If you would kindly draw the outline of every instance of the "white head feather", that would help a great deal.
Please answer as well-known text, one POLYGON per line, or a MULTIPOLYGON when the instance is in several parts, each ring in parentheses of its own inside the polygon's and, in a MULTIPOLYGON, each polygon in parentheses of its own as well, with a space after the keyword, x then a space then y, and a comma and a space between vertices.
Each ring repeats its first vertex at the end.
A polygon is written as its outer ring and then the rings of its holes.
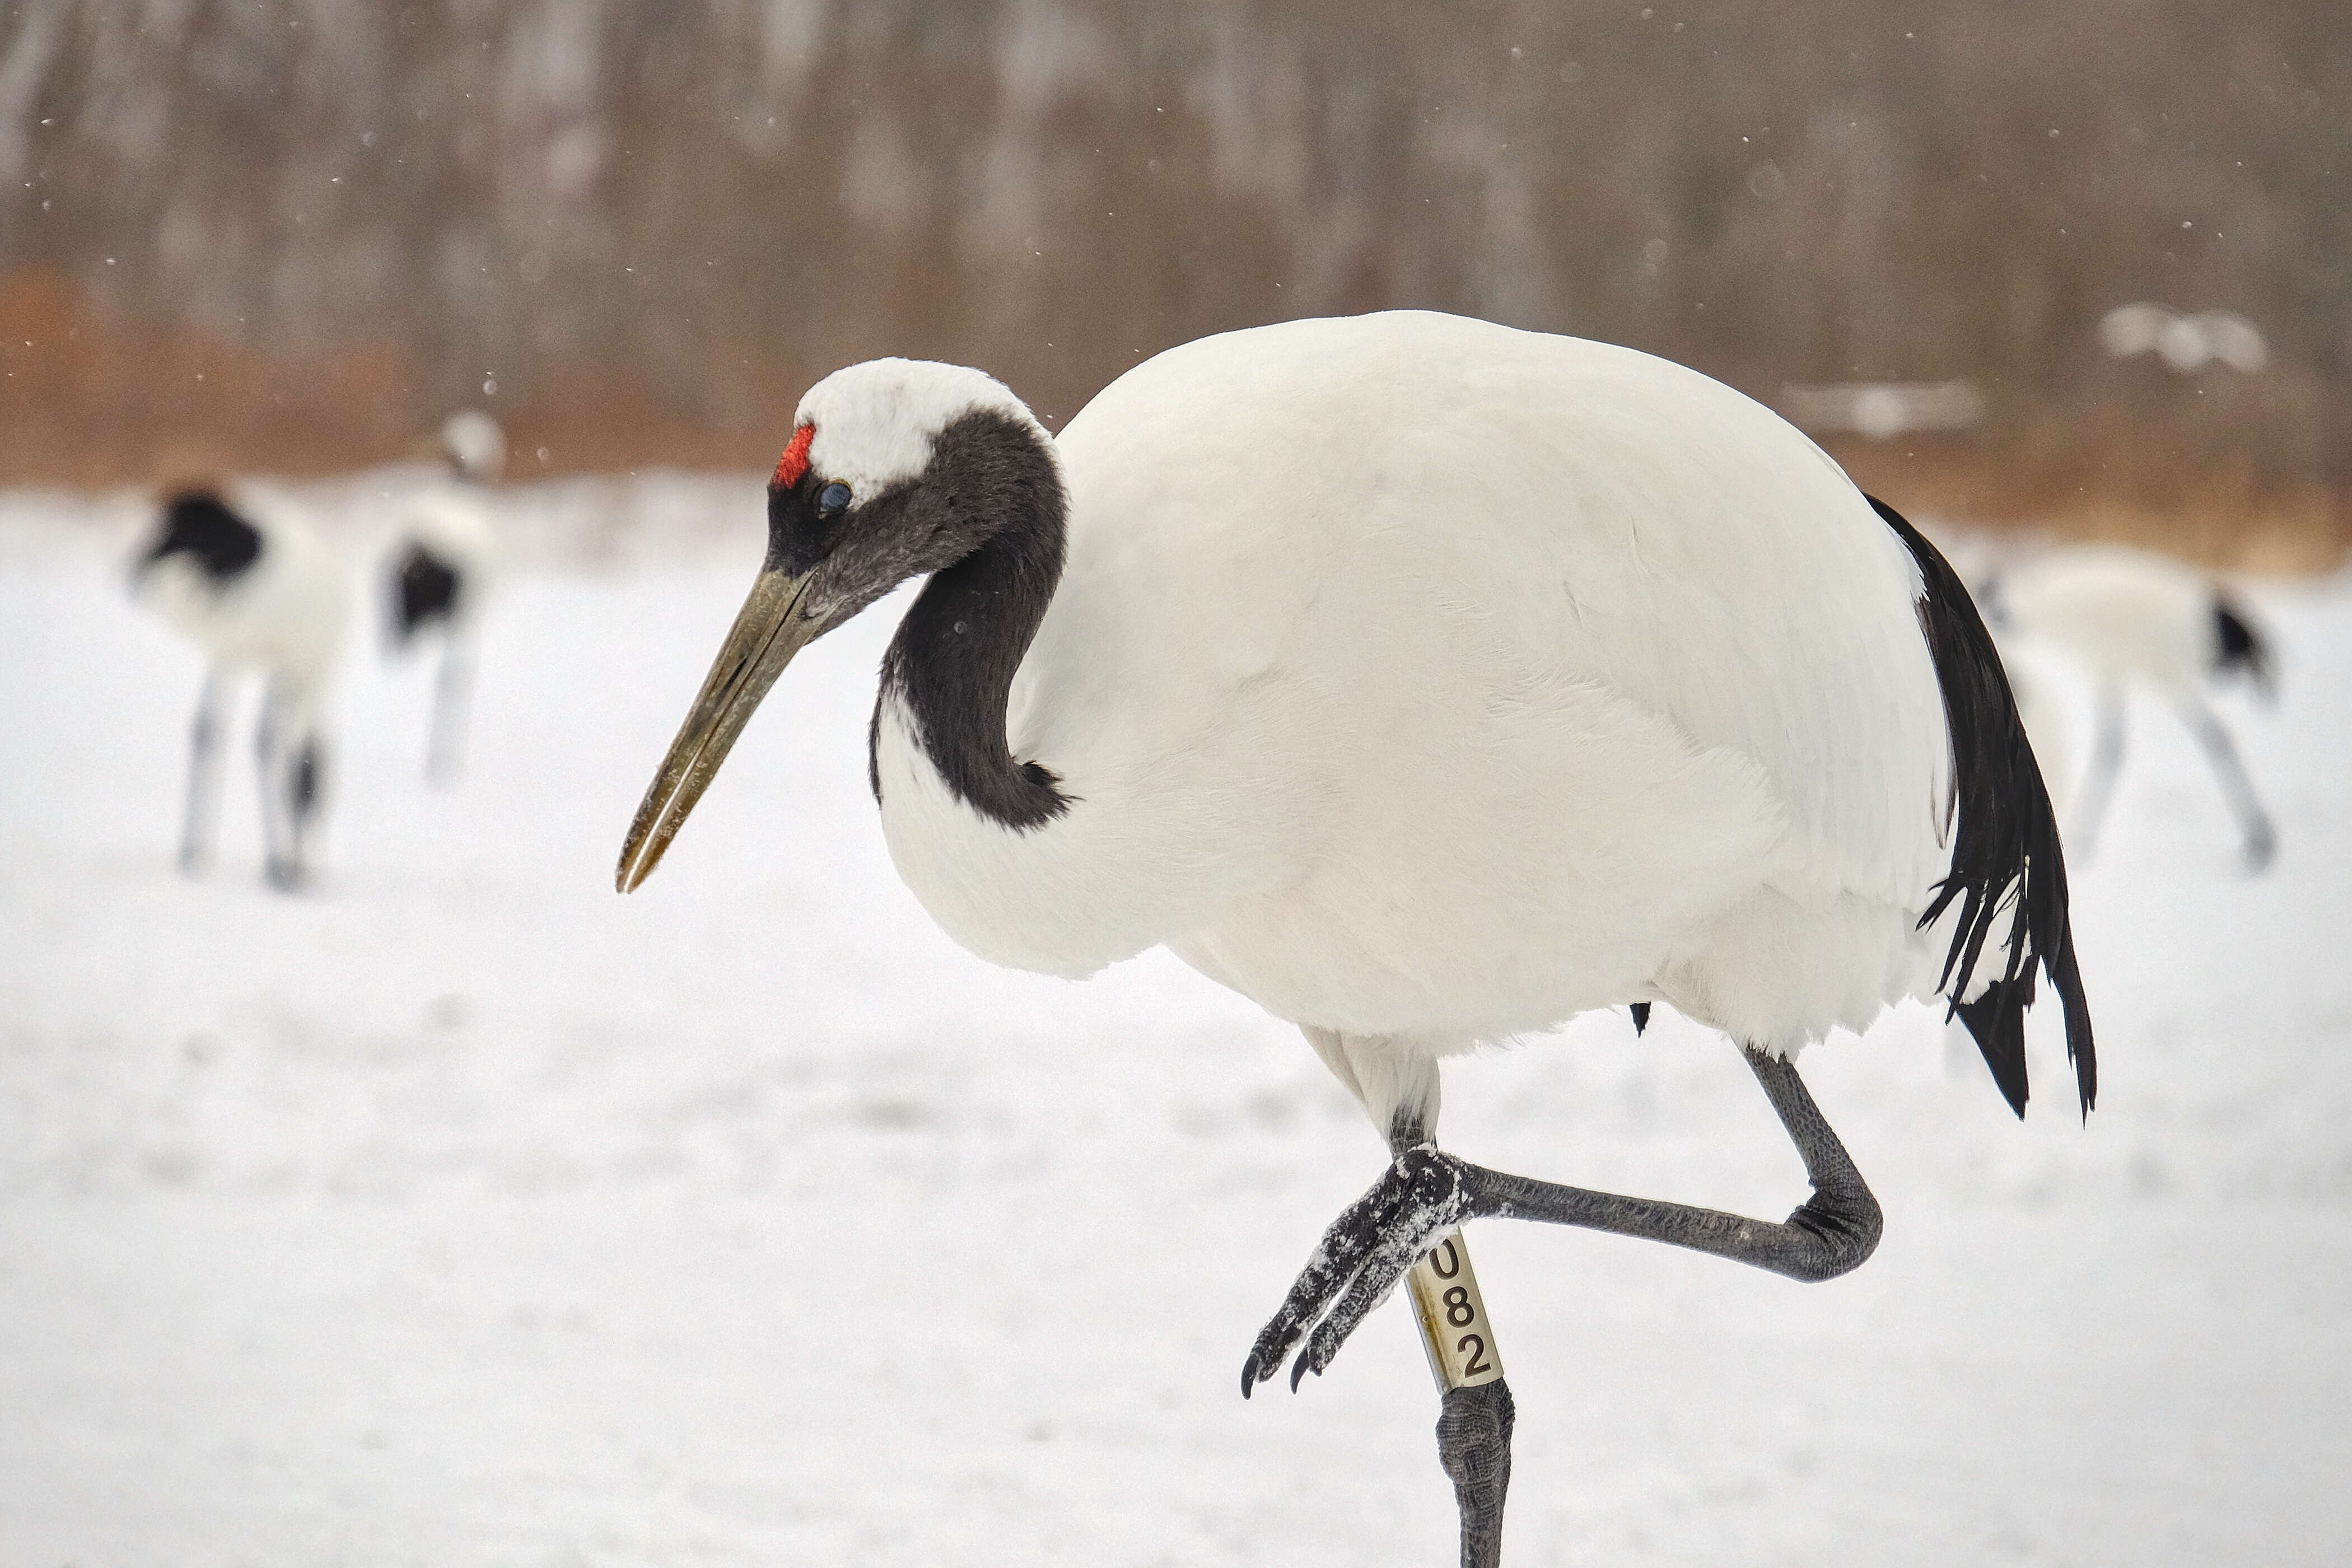
POLYGON ((974 368, 889 357, 847 367, 821 380, 803 397, 794 424, 815 427, 809 455, 811 468, 825 480, 847 483, 857 499, 866 499, 923 472, 940 432, 958 418, 980 409, 999 413, 1046 434, 1022 400, 998 380, 974 368))

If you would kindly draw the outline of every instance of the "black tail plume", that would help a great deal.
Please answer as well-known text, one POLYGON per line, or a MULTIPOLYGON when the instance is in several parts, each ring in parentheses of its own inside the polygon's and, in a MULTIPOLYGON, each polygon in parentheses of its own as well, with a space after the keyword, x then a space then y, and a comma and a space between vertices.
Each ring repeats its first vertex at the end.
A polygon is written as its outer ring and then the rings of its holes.
POLYGON ((390 637, 394 649, 404 646, 428 626, 450 620, 457 613, 464 584, 460 570, 413 540, 400 557, 390 577, 390 637))
POLYGON ((2229 596, 2217 591, 2212 604, 2217 640, 2213 668, 2217 674, 2236 671, 2244 673, 2267 701, 2276 700, 2276 669, 2268 641, 2229 596))
POLYGON ((2046 973, 2063 1007, 2068 1048, 2084 1115, 2095 1104, 2097 1084, 2094 1038, 2072 938, 2065 868, 2056 822, 1998 652, 1963 584, 1934 546, 1893 509, 1871 497, 1870 504, 1909 550, 1923 574, 1923 592, 1916 610, 1936 668, 1947 715, 1953 770, 1954 845, 1950 872, 1937 886, 1920 924, 1925 929, 1958 900, 1960 916, 1937 987, 1976 1040, 2007 1102, 2021 1117, 2029 1090, 2022 1019, 2035 994, 2034 964, 2046 973), (1979 957, 2005 910, 2001 973, 1974 1001, 1966 1001, 1979 957))

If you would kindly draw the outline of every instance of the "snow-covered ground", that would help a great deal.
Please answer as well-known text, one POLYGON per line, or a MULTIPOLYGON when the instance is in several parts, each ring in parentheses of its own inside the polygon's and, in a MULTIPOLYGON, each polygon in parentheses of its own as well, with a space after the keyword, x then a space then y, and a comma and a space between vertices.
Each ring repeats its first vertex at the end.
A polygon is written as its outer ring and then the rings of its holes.
MULTIPOLYGON (((707 1563, 1438 1564, 1453 1561, 1454 1506, 1430 1437, 1436 1403, 1403 1306, 1384 1308, 1320 1383, 1238 1398, 1241 1359, 1322 1226, 1379 1173, 1379 1143, 1295 1035, 1160 954, 1077 985, 993 971, 950 945, 895 881, 864 786, 864 724, 889 606, 802 656, 647 889, 623 900, 609 881, 622 830, 747 584, 761 546, 756 479, 541 487, 513 500, 520 563, 491 618, 469 777, 451 795, 421 784, 427 674, 352 649, 323 883, 294 900, 261 889, 249 778, 233 773, 219 867, 195 884, 171 869, 194 657, 124 602, 120 575, 137 508, 0 497, 0 1568, 707 1563)), ((1475 1246, 1520 1409, 1507 1561, 1538 1563, 2333 1563, 2352 1547, 2352 900, 2351 594, 2323 585, 2258 593, 2285 651, 2286 704, 2274 717, 2224 704, 2282 826, 2274 872, 2241 878, 2223 807, 2185 737, 2145 710, 2099 862, 2075 870, 2078 933, 2103 1047, 2104 1100, 2085 1129, 2046 1052, 2023 1126, 1924 1009, 1810 1053, 1807 1074, 1888 1210, 1886 1243, 1858 1275, 1810 1288, 1638 1242, 1489 1223, 1475 1246)), ((1452 1147, 1507 1169, 1780 1215, 1802 1194, 1797 1161, 1728 1046, 1666 1016, 1638 1043, 1622 1013, 1451 1070, 1444 1131, 1452 1147)), ((302 492, 360 562, 384 519, 374 479, 302 492)))

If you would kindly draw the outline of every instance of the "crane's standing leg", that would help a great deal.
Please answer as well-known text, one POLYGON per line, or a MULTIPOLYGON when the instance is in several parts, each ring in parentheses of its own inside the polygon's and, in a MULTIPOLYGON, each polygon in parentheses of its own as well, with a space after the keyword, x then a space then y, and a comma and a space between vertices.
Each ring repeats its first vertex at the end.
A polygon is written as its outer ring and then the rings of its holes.
POLYGON ((2256 795, 2225 728, 2208 707, 2192 696, 2181 699, 2177 709, 2183 722, 2200 745, 2240 825, 2247 869, 2257 873, 2267 866, 2275 851, 2275 833, 2269 817, 2256 795))
POLYGON ((428 783, 442 788, 455 784, 461 766, 474 676, 474 652, 468 641, 452 635, 446 638, 436 678, 425 772, 428 783))
MULTIPOLYGON (((1499 1348, 1460 1234, 1445 1236, 1414 1265, 1406 1276, 1442 1403, 1436 1433, 1442 1466, 1454 1486, 1459 1515, 1461 1568, 1499 1568, 1503 1512, 1509 1481, 1516 1405, 1502 1373, 1499 1348)), ((1418 1119, 1400 1114, 1391 1131, 1391 1151, 1398 1156, 1429 1141, 1427 1131, 1418 1119)))
POLYGON ((226 671, 216 665, 207 668, 192 726, 190 755, 178 866, 184 875, 195 876, 209 860, 219 776, 220 734, 229 679, 226 671))
POLYGON ((2126 735, 2126 696, 2116 681, 2102 682, 2095 699, 2095 732, 2094 751, 2074 813, 2074 829, 2065 847, 2069 854, 2078 859, 2089 858, 2124 756, 2126 735))
POLYGON ((1307 1372, 1323 1373, 1347 1338, 1436 1237, 1475 1217, 1534 1219, 1665 1242, 1814 1282, 1844 1274, 1871 1256, 1884 1229, 1880 1207, 1790 1062, 1750 1047, 1743 1053, 1804 1162, 1814 1193, 1778 1225, 1686 1205, 1601 1193, 1495 1172, 1461 1160, 1423 1141, 1397 1153, 1388 1173, 1330 1226, 1278 1312, 1261 1333, 1244 1367, 1244 1389, 1273 1376, 1292 1346, 1307 1335, 1291 1373, 1294 1389, 1307 1372))

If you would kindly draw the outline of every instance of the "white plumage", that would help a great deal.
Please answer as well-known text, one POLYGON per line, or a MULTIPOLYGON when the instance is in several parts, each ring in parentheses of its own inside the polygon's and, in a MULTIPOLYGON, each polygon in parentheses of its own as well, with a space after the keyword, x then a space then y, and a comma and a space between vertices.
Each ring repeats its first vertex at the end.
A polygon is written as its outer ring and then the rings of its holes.
MULTIPOLYGON (((2172 558, 2129 546, 2101 543, 2053 548, 2002 576, 1994 588, 1996 614, 2013 634, 2074 662, 2090 678, 2097 695, 2094 751, 2074 814, 2068 840, 2078 855, 2090 853, 2125 751, 2126 694, 2135 688, 2169 706, 2200 745, 2242 828, 2245 857, 2258 869, 2274 852, 2275 834, 2226 732, 2205 699, 2217 679, 2233 673, 2246 676, 2266 697, 2274 690, 2275 674, 2267 641, 2241 606, 2209 574, 2172 558)), ((2055 714, 2033 715, 2038 735, 2054 727, 2055 714)))
POLYGON ((209 666, 195 717, 181 855, 183 869, 195 871, 208 858, 221 714, 237 676, 260 677, 264 692, 257 744, 267 870, 272 883, 291 888, 306 876, 310 836, 324 797, 330 686, 351 611, 351 584, 334 553, 299 519, 244 506, 234 510, 209 490, 191 490, 173 497, 133 570, 133 595, 206 653, 209 666))
POLYGON ((454 782, 460 765, 470 695, 478 667, 480 630, 485 605, 494 589, 501 555, 489 489, 503 472, 506 442, 497 422, 479 411, 467 409, 445 421, 438 443, 448 469, 447 478, 406 498, 396 524, 383 571, 387 646, 395 654, 418 642, 436 641, 440 647, 425 768, 427 779, 444 784, 454 782))
MULTIPOLYGON (((1838 1026, 1864 1028, 1888 1000, 1933 988, 1932 951, 1914 927, 1950 854, 1938 834, 1949 792, 1942 702, 1915 613, 1917 567, 1832 461, 1765 407, 1691 371, 1629 350, 1433 314, 1296 322, 1187 344, 1129 372, 1096 398, 1055 443, 1070 500, 1065 574, 1013 686, 1006 725, 1013 754, 1052 768, 1078 805, 1039 829, 1006 828, 952 798, 887 700, 879 732, 882 824, 900 874, 950 935, 992 962, 1077 976, 1159 943, 1283 1017, 1363 1040, 1357 1051, 1438 1057, 1617 1003, 1654 998, 1748 1041, 1787 1051, 1838 1026)), ((822 383, 800 411, 826 440, 855 447, 864 429, 839 423, 862 366, 822 383)), ((975 399, 940 396, 933 431, 975 399)))
MULTIPOLYGON (((893 863, 927 910, 964 947, 995 963, 1075 978, 1157 945, 1292 1022, 1390 1139, 1394 1163, 1328 1232, 1244 1367, 1245 1394, 1306 1338, 1292 1377, 1324 1369, 1357 1323, 1441 1234, 1481 1215, 1539 1219, 1662 1239, 1810 1279, 1851 1269, 1876 1245, 1879 1210, 1787 1058, 1835 1026, 1863 1028, 1897 997, 1948 994, 2014 1107, 2027 1095, 2021 1019, 2039 966, 2063 998, 2085 1109, 2096 1082, 2054 824, 1993 647, 1965 590, 1933 547, 1769 409, 1685 368, 1621 348, 1412 312, 1256 328, 1173 349, 1121 375, 1054 438, 1008 389, 978 371, 890 359, 849 367, 808 393, 770 488, 767 562, 628 831, 617 879, 625 891, 648 876, 793 653, 910 576, 929 574, 885 658, 872 736, 873 778, 893 863), (1584 1191, 1474 1167, 1434 1145, 1442 1059, 1612 1005, 1657 1001, 1733 1035, 1804 1159, 1816 1194, 1783 1225, 1584 1191)), ((1463 1503, 1465 1562, 1495 1562, 1511 1414, 1500 1380, 1451 1385, 1439 1440, 1463 1503)))

